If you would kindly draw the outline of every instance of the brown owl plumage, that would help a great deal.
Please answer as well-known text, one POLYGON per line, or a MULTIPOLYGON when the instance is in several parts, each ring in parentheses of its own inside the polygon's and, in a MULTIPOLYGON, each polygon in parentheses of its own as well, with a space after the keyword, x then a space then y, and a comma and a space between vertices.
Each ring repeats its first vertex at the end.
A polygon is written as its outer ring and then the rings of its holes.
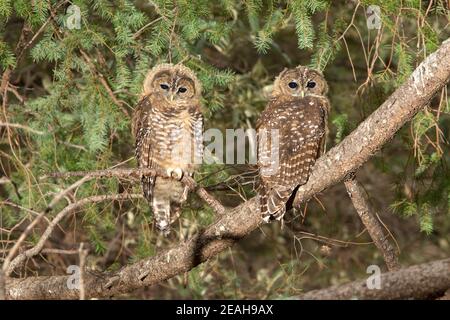
POLYGON ((326 95, 328 88, 326 81, 320 72, 299 65, 296 69, 283 70, 275 80, 272 96, 266 108, 261 115, 257 123, 259 180, 258 187, 258 193, 259 205, 264 221, 279 220, 284 216, 287 202, 299 187, 307 182, 312 167, 323 150, 327 128, 327 121, 330 105, 326 95))
POLYGON ((152 209, 157 228, 165 234, 170 233, 170 226, 179 216, 182 204, 187 200, 188 188, 180 181, 185 174, 192 176, 197 166, 201 163, 203 148, 203 120, 200 101, 201 91, 201 85, 193 72, 188 68, 182 65, 162 64, 149 71, 144 82, 142 97, 134 111, 132 122, 132 129, 136 142, 135 155, 140 168, 151 168, 159 172, 165 172, 171 178, 160 176, 142 176, 142 186, 144 195, 152 209))

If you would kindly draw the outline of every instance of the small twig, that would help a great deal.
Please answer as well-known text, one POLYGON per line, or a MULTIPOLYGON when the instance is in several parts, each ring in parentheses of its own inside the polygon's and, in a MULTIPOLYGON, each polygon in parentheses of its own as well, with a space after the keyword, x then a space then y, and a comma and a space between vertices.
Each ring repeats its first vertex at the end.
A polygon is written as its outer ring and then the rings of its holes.
MULTIPOLYGON (((88 178, 98 177, 101 178, 109 178, 113 177, 122 178, 130 178, 136 180, 140 180, 142 176, 156 175, 164 177, 167 177, 166 173, 162 172, 157 172, 152 169, 104 169, 106 170, 88 171, 58 172, 51 173, 44 177, 67 178, 65 177, 81 176, 88 178)), ((192 191, 196 191, 197 195, 209 205, 217 213, 221 215, 226 211, 222 204, 211 195, 203 188, 198 185, 193 178, 186 175, 184 175, 181 181, 184 184, 192 191)))
POLYGON ((36 130, 32 128, 21 124, 11 123, 0 122, 0 127, 5 127, 21 129, 40 135, 43 135, 44 133, 44 132, 37 130, 36 130))
POLYGON ((83 58, 88 65, 91 70, 92 73, 97 76, 100 82, 103 86, 107 92, 113 102, 118 106, 119 106, 123 113, 127 116, 129 116, 128 112, 124 106, 124 103, 116 97, 109 84, 104 75, 99 71, 97 69, 95 65, 92 61, 87 53, 81 49, 80 48, 80 52, 83 58))
POLYGON ((355 179, 354 175, 350 175, 344 182, 349 196, 361 220, 375 244, 382 254, 389 271, 394 271, 400 269, 397 253, 385 234, 382 227, 369 203, 368 197, 360 183, 355 179))
POLYGON ((11 274, 8 270, 12 261, 14 261, 12 259, 18 250, 20 246, 34 227, 42 218, 47 212, 48 211, 43 211, 30 223, 15 243, 13 247, 10 251, 8 255, 5 259, 2 267, 2 271, 3 271, 5 276, 9 276, 11 274))
MULTIPOLYGON (((33 36, 23 47, 18 55, 17 60, 18 61, 22 58, 25 52, 38 37, 41 33, 43 33, 47 25, 51 22, 52 18, 51 15, 41 26, 33 36)), ((65 0, 58 3, 53 7, 50 8, 50 11, 54 11, 58 9, 63 5, 69 1, 65 0)))
MULTIPOLYGON (((38 214, 35 218, 27 227, 22 233, 5 259, 2 268, 3 271, 6 272, 6 276, 9 276, 13 269, 10 269, 10 263, 18 258, 13 259, 20 246, 34 227, 44 216, 46 214, 53 210, 53 207, 63 198, 70 192, 78 187, 85 182, 93 178, 90 177, 83 177, 83 178, 74 183, 67 188, 56 194, 50 203, 45 210, 38 214)), ((7 205, 11 205, 35 214, 37 213, 33 211, 22 207, 9 202, 6 202, 7 205)), ((53 223, 49 221, 49 227, 53 223)))
MULTIPOLYGON (((76 209, 83 206, 88 203, 99 202, 109 200, 121 200, 141 198, 143 196, 139 194, 134 194, 120 193, 122 194, 104 195, 98 195, 85 198, 73 203, 66 207, 55 216, 42 235, 39 240, 37 244, 33 247, 20 254, 11 261, 9 265, 3 266, 7 276, 11 274, 13 270, 21 264, 28 258, 35 256, 41 252, 45 243, 52 233, 55 228, 61 220, 76 209)), ((34 223, 34 222, 28 226, 27 229, 34 223)), ((9 256, 13 257, 10 252, 9 256)), ((42 215, 44 213, 47 211, 43 211, 42 215)))
POLYGON ((143 27, 133 34, 133 39, 136 40, 145 30, 146 29, 159 21, 163 19, 162 15, 161 17, 159 17, 145 25, 143 27))
POLYGON ((20 102, 21 103, 23 104, 25 101, 25 100, 19 93, 16 88, 17 87, 15 87, 10 84, 9 85, 7 89, 7 91, 8 91, 14 94, 14 95, 20 102))
POLYGON ((72 250, 59 249, 51 248, 46 248, 42 250, 41 253, 52 254, 68 255, 72 255, 79 254, 79 250, 76 249, 72 250))
POLYGON ((92 179, 92 177, 85 176, 71 185, 67 188, 55 195, 53 199, 47 207, 45 211, 48 212, 52 210, 56 203, 57 203, 68 194, 68 193, 82 185, 84 183, 92 179))

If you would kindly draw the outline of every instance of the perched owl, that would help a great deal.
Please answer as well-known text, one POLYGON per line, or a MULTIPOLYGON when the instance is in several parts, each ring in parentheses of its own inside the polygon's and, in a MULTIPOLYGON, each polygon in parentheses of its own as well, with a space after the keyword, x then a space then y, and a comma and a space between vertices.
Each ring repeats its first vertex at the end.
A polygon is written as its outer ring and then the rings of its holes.
POLYGON ((158 176, 142 176, 142 186, 144 195, 152 209, 157 228, 167 235, 170 231, 170 225, 178 218, 182 205, 187 199, 188 189, 180 181, 185 174, 192 176, 196 167, 202 162, 203 143, 202 139, 203 129, 203 120, 200 101, 201 91, 201 85, 193 72, 188 68, 182 65, 162 64, 150 70, 144 81, 142 97, 134 111, 132 122, 132 129, 136 142, 135 155, 140 168, 151 168, 159 172, 165 172, 168 177, 158 176))
POLYGON ((320 72, 299 65, 296 69, 283 70, 275 80, 272 96, 266 108, 261 115, 257 123, 259 180, 258 187, 258 195, 260 210, 264 221, 281 220, 285 212, 288 201, 295 193, 299 186, 305 184, 309 178, 310 170, 323 150, 327 128, 327 121, 330 105, 326 95, 328 88, 326 81, 320 72))

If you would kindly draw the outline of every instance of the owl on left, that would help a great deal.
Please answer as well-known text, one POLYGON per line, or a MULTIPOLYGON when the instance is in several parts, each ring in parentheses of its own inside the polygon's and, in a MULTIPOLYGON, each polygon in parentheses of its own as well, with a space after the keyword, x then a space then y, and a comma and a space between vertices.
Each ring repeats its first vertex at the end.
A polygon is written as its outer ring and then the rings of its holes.
POLYGON ((181 211, 182 204, 187 200, 188 188, 182 184, 181 180, 184 175, 192 176, 194 172, 202 160, 203 152, 203 119, 201 111, 201 85, 193 71, 182 65, 163 64, 155 67, 149 71, 145 79, 141 99, 134 111, 132 121, 132 131, 136 141, 135 154, 139 168, 149 168, 154 169, 158 172, 165 172, 168 177, 158 176, 143 176, 141 181, 144 195, 152 209, 156 227, 166 235, 170 232, 170 226, 178 217, 181 211))

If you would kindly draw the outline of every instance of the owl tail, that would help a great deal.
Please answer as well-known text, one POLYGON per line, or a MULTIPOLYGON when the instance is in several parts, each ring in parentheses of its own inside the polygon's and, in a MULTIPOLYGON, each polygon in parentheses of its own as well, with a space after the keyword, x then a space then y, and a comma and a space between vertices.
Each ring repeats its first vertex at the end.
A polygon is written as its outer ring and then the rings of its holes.
POLYGON ((281 220, 286 212, 286 205, 292 193, 292 190, 286 188, 280 187, 273 189, 267 190, 266 186, 261 185, 258 193, 259 205, 260 210, 262 218, 266 223, 270 222, 274 220, 281 220))
POLYGON ((141 179, 141 183, 145 199, 151 204, 153 199, 153 189, 155 181, 155 177, 151 176, 143 176, 141 179))
POLYGON ((170 198, 166 192, 161 192, 160 188, 155 188, 155 184, 157 179, 153 176, 143 176, 141 182, 144 196, 152 209, 153 215, 155 222, 156 227, 165 235, 168 235, 170 231, 170 198))
POLYGON ((171 215, 170 210, 171 208, 170 203, 170 199, 167 197, 161 197, 163 198, 154 197, 152 204, 152 209, 155 221, 156 226, 166 237, 170 232, 170 225, 171 215))

